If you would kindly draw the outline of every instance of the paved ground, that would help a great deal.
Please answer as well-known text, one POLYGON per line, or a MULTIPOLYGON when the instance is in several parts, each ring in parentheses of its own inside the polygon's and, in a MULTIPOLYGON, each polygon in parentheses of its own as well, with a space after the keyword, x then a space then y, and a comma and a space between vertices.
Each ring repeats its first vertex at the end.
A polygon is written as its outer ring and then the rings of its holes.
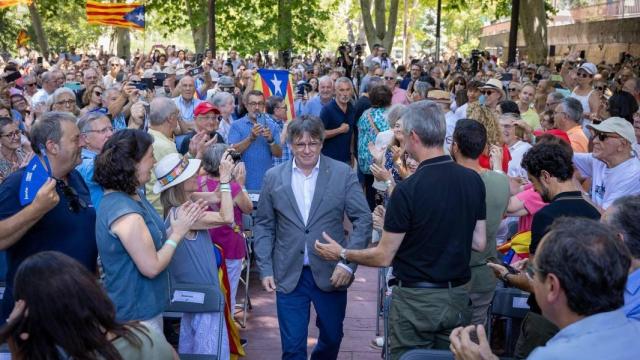
MULTIPOLYGON (((344 334, 339 359, 344 360, 381 360, 380 352, 371 348, 368 343, 375 337, 377 269, 360 266, 356 274, 356 278, 348 293, 348 302, 344 327, 344 334)), ((246 347, 247 356, 243 359, 254 360, 275 360, 281 358, 281 349, 274 294, 269 294, 262 290, 257 274, 252 273, 250 292, 253 309, 249 312, 246 329, 241 329, 241 336, 249 341, 246 347)), ((312 310, 312 317, 310 322, 308 344, 309 355, 317 340, 318 331, 315 325, 315 314, 312 310)))

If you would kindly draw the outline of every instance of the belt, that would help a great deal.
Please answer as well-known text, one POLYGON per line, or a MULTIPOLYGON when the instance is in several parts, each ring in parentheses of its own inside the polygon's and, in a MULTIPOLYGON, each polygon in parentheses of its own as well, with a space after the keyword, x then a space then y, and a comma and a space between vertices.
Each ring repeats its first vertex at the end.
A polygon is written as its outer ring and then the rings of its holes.
POLYGON ((428 282, 424 281, 416 282, 410 282, 404 281, 397 279, 391 279, 388 284, 390 286, 396 286, 406 288, 422 288, 427 289, 442 288, 457 287, 465 284, 469 281, 456 280, 454 281, 442 282, 428 282))

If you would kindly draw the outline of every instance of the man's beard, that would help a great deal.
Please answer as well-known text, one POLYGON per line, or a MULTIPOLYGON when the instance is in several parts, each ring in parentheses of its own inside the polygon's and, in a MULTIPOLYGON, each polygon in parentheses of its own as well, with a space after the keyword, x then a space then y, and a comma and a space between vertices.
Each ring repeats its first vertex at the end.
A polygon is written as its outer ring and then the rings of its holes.
POLYGON ((552 200, 551 195, 550 197, 549 189, 543 185, 541 183, 541 191, 540 195, 542 199, 545 203, 550 203, 552 200))

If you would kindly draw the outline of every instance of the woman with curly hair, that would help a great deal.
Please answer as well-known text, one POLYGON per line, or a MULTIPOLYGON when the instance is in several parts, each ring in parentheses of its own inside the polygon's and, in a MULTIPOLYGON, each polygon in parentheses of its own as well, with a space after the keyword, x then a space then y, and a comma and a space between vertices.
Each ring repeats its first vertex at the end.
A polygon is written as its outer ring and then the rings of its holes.
POLYGON ((482 167, 487 169, 491 169, 499 171, 507 172, 509 162, 511 158, 508 146, 502 142, 502 134, 500 130, 499 123, 496 114, 491 109, 476 102, 468 104, 467 114, 467 118, 475 120, 484 125, 487 131, 487 146, 484 152, 480 156, 479 160, 482 167), (502 158, 501 164, 493 164, 491 160, 493 158, 498 159, 499 152, 501 152, 502 158), (490 153, 496 154, 490 158, 490 153))
POLYGON ((135 322, 126 323, 117 321, 114 306, 93 274, 77 261, 59 252, 53 251, 43 251, 29 257, 20 265, 16 273, 14 287, 15 305, 5 325, 0 331, 0 343, 8 342, 12 359, 74 359, 135 360, 152 359, 165 360, 176 359, 177 355, 161 333, 135 322))
MULTIPOLYGON (((195 222, 200 219, 204 212, 204 204, 188 202, 177 208, 170 220, 170 230, 165 230, 165 223, 147 200, 142 190, 150 179, 151 171, 156 161, 153 154, 152 136, 141 130, 125 129, 115 133, 105 144, 102 151, 96 158, 95 163, 94 180, 106 190, 97 212, 96 229, 96 241, 104 273, 104 284, 108 294, 116 308, 116 320, 121 321, 140 321, 149 327, 162 332, 162 314, 169 300, 169 279, 166 269, 175 253, 177 247, 195 222)), ((158 183, 172 179, 177 168, 158 179, 158 183)))

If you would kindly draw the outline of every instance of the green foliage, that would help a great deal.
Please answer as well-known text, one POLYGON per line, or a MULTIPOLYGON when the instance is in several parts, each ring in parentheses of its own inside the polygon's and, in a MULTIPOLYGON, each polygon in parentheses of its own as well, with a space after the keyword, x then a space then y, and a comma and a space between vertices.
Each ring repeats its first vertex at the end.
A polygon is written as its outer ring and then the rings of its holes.
MULTIPOLYGON (((3 29, 0 32, 0 48, 2 51, 15 52, 16 40, 18 32, 25 24, 25 13, 19 14, 11 8, 6 8, 4 9, 0 9, 0 29, 3 29)), ((28 13, 26 16, 28 21, 28 13)))
MULTIPOLYGON (((225 49, 234 48, 241 54, 251 54, 257 51, 277 49, 278 17, 278 2, 273 0, 216 0, 216 40, 218 49, 225 49)), ((322 24, 329 19, 329 11, 321 7, 318 0, 309 1, 303 0, 288 0, 291 8, 292 26, 289 30, 296 52, 320 47, 325 39, 324 30, 322 24)), ((204 24, 207 20, 207 0, 147 0, 148 12, 154 13, 158 21, 151 24, 152 28, 157 29, 166 36, 182 28, 204 24), (185 1, 189 1, 193 9, 191 19, 186 11, 185 1)))
MULTIPOLYGON (((36 2, 42 19, 43 28, 48 40, 50 49, 54 51, 60 51, 67 50, 73 47, 80 48, 95 44, 100 36, 109 27, 97 26, 92 24, 88 24, 86 20, 85 0, 69 0, 65 1, 47 0, 40 0, 36 2)), ((32 29, 29 31, 33 41, 35 42, 35 35, 32 29)))

